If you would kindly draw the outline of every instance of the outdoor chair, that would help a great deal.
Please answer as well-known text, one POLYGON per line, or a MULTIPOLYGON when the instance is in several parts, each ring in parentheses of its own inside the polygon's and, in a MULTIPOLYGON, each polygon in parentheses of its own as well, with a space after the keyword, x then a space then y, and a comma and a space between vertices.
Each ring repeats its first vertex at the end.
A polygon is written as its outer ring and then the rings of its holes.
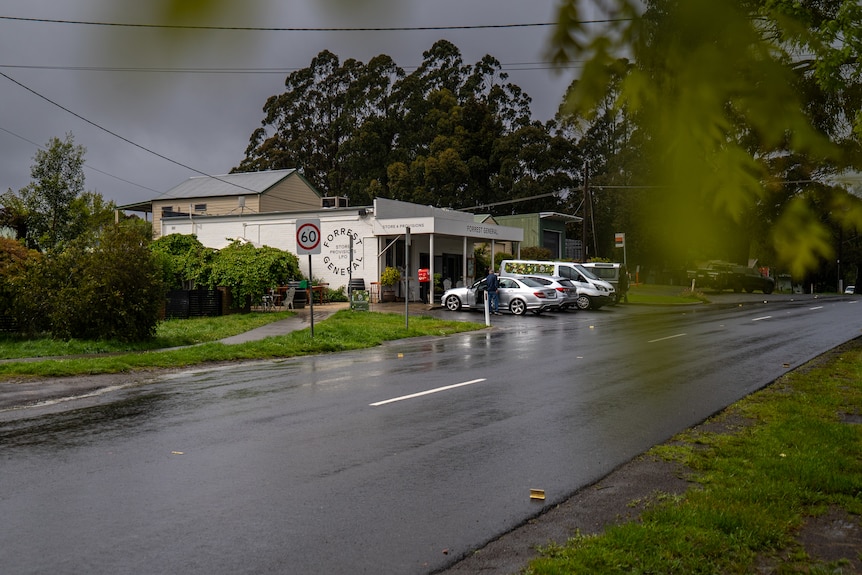
POLYGON ((286 309, 294 309, 294 302, 293 302, 296 289, 295 287, 291 287, 287 289, 284 295, 283 304, 286 309))

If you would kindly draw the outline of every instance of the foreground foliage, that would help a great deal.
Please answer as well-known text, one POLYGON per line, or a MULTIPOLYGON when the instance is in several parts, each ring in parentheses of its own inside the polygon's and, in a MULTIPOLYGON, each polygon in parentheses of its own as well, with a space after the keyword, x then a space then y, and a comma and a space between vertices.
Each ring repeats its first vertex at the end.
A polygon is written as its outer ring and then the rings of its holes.
MULTIPOLYGON (((559 63, 582 62, 582 73, 568 96, 567 111, 587 124, 611 109, 636 127, 627 143, 635 143, 638 156, 631 156, 620 168, 632 181, 615 181, 616 185, 650 184, 656 187, 637 216, 644 222, 653 222, 650 249, 675 262, 697 252, 719 254, 728 246, 741 246, 731 259, 742 263, 752 255, 801 277, 848 255, 843 249, 843 234, 855 236, 862 223, 862 204, 841 180, 844 175, 853 182, 862 162, 860 139, 862 132, 860 53, 862 46, 862 7, 857 0, 725 0, 610 0, 592 4, 607 13, 607 25, 597 26, 582 11, 587 2, 566 0, 559 4, 559 23, 552 41, 553 58, 559 63), (749 253, 749 239, 756 249, 749 253)), ((861 254, 854 250, 852 259, 857 262, 861 254)))
POLYGON ((613 526, 600 536, 576 536, 564 546, 552 546, 526 570, 528 574, 609 573, 754 573, 757 558, 787 552, 782 572, 837 572, 834 566, 818 565, 793 544, 793 537, 807 517, 821 515, 836 507, 856 516, 862 514, 862 428, 847 421, 862 414, 862 352, 857 348, 822 366, 790 374, 773 385, 733 406, 716 418, 752 422, 736 434, 690 431, 653 450, 651 455, 674 458, 693 470, 692 480, 698 485, 679 498, 661 498, 641 516, 642 521, 613 526))

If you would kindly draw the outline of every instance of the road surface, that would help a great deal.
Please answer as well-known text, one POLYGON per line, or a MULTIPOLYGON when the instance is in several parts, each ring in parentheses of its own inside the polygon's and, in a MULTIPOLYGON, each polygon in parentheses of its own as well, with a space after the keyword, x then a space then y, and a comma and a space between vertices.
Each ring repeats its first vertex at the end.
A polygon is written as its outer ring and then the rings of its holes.
POLYGON ((496 318, 493 330, 447 337, 403 341, 359 352, 188 371, 106 394, 93 404, 0 412, 0 562, 5 573, 394 573, 428 573, 438 570, 596 480, 643 451, 703 419, 813 357, 860 334, 859 310, 855 298, 788 298, 757 304, 653 308, 622 306, 591 312, 496 318), (545 500, 530 499, 530 489, 543 490, 545 500))

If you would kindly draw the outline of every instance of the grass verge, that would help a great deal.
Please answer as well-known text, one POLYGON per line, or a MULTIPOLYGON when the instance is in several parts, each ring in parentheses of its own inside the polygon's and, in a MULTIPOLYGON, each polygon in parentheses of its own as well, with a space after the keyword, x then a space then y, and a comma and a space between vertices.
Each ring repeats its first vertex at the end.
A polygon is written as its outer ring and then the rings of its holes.
MULTIPOLYGON (((205 323, 195 330, 189 323, 183 326, 184 335, 166 335, 161 341, 179 342, 203 340, 210 342, 179 349, 147 351, 142 349, 127 353, 121 351, 101 356, 74 357, 44 361, 13 361, 0 364, 0 378, 27 376, 36 377, 50 377, 118 373, 145 369, 182 367, 210 362, 271 359, 360 349, 376 346, 386 341, 428 335, 439 336, 485 328, 482 324, 442 320, 426 316, 411 317, 409 329, 404 328, 404 315, 342 310, 316 325, 314 339, 310 335, 310 329, 306 329, 258 341, 234 345, 227 345, 213 341, 239 332, 226 333, 205 323)), ((47 347, 44 355, 58 355, 57 350, 47 347)), ((259 315, 277 316, 272 313, 259 315)))
POLYGON ((0 335, 0 359, 44 357, 142 351, 192 345, 214 341, 244 332, 295 315, 293 312, 269 312, 263 313, 233 314, 216 317, 165 320, 159 323, 154 339, 143 342, 128 343, 111 340, 57 340, 45 337, 41 338, 28 338, 12 335, 0 335))
POLYGON ((574 537, 564 545, 551 545, 524 571, 530 575, 551 575, 575 573, 650 573, 721 574, 762 572, 763 563, 769 563, 769 573, 846 573, 848 561, 862 562, 862 551, 857 547, 852 558, 829 562, 812 557, 794 538, 810 519, 838 510, 852 516, 862 515, 862 424, 862 354, 859 344, 836 355, 832 361, 792 372, 768 388, 741 401, 714 418, 714 422, 743 420, 746 424, 733 433, 690 430, 646 455, 679 461, 691 470, 692 487, 681 497, 656 497, 640 520, 610 527, 600 535, 574 537))

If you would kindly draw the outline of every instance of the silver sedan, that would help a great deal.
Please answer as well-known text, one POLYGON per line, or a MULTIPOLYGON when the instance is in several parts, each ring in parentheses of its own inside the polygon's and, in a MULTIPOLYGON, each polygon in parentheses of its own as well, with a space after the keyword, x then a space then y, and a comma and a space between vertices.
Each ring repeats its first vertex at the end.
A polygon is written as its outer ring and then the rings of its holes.
MULTIPOLYGON (((500 310, 507 310, 516 315, 524 315, 528 310, 537 314, 547 310, 560 308, 562 301, 556 290, 529 278, 500 277, 499 282, 498 293, 500 310)), ((447 310, 457 311, 463 308, 470 309, 484 309, 484 293, 486 289, 486 280, 483 278, 470 286, 450 289, 443 293, 442 301, 447 310)))
POLYGON ((564 311, 571 308, 577 309, 578 297, 577 288, 571 280, 560 276, 542 276, 524 275, 523 278, 531 279, 550 288, 554 288, 558 293, 558 297, 560 301, 559 309, 564 311))

